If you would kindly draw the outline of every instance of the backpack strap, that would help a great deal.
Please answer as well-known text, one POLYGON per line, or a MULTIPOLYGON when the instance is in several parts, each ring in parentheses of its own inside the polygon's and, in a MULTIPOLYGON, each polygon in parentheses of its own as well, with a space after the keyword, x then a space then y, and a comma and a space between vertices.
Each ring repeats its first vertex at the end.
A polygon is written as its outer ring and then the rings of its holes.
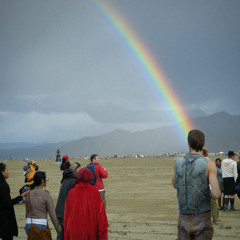
POLYGON ((31 225, 32 223, 32 213, 31 209, 30 196, 30 192, 32 191, 29 191, 28 196, 28 201, 29 211, 31 219, 31 225))

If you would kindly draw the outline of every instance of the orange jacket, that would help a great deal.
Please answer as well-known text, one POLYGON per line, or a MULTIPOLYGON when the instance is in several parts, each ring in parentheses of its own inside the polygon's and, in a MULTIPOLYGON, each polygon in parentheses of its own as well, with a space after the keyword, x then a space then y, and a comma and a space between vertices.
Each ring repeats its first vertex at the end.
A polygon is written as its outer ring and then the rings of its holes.
POLYGON ((35 172, 35 167, 34 166, 30 166, 30 167, 26 174, 25 175, 26 181, 26 185, 32 185, 34 182, 33 178, 35 174, 36 170, 35 172))

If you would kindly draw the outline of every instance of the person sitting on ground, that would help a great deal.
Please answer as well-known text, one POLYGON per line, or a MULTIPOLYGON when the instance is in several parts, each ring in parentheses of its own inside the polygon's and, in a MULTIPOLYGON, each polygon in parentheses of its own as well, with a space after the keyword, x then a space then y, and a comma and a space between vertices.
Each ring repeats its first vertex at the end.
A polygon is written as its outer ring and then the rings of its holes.
POLYGON ((65 205, 64 222, 64 240, 86 239, 97 240, 108 240, 108 223, 105 209, 103 201, 100 194, 96 188, 89 183, 93 180, 93 173, 87 168, 82 168, 79 172, 73 188, 69 192, 66 201, 65 205))
POLYGON ((65 169, 63 172, 63 177, 61 181, 61 185, 55 210, 59 225, 61 226, 62 231, 58 233, 57 234, 57 240, 63 240, 64 238, 64 224, 63 226, 64 220, 64 211, 65 203, 68 193, 72 188, 75 181, 78 173, 81 167, 81 164, 78 162, 74 162, 76 163, 72 163, 69 168, 65 169))
POLYGON ((46 230, 48 226, 47 215, 49 213, 52 222, 57 232, 61 232, 61 228, 57 221, 56 213, 55 213, 53 201, 49 191, 42 189, 46 186, 47 182, 46 173, 40 171, 35 173, 34 178, 34 185, 35 185, 34 189, 30 191, 25 203, 26 211, 26 221, 25 230, 27 235, 29 235, 29 231, 33 223, 38 229, 44 229, 46 230))

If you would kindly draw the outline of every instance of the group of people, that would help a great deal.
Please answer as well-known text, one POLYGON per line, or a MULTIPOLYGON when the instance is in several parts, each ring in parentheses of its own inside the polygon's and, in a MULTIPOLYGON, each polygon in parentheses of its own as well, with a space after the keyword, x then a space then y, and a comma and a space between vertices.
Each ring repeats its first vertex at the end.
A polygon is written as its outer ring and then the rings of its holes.
POLYGON ((62 164, 59 169, 63 170, 63 176, 56 206, 56 213, 59 225, 61 226, 62 231, 57 233, 57 240, 85 239, 108 239, 108 223, 106 213, 106 202, 104 186, 102 179, 107 178, 108 174, 107 170, 101 166, 99 162, 100 160, 98 154, 93 154, 90 158, 90 163, 86 168, 81 168, 81 164, 77 162, 72 164, 69 163, 68 155, 63 156, 62 164))
POLYGON ((189 152, 182 157, 175 159, 174 168, 174 172, 172 180, 173 187, 177 189, 177 195, 179 208, 178 231, 178 240, 198 239, 211 240, 213 236, 213 231, 214 231, 211 219, 212 214, 214 225, 219 223, 217 211, 220 210, 228 211, 229 201, 230 203, 230 211, 236 211, 234 204, 234 200, 236 184, 239 183, 237 169, 237 163, 233 160, 236 154, 232 151, 228 151, 228 158, 223 160, 222 163, 220 158, 216 159, 215 163, 208 158, 208 150, 204 148, 205 142, 205 134, 199 130, 191 130, 188 134, 188 140, 189 152), (221 204, 221 196, 223 192, 224 208, 221 204), (219 208, 217 208, 216 200, 218 198, 219 208))
MULTIPOLYGON (((26 196, 26 222, 25 229, 28 236, 33 224, 39 229, 48 229, 47 214, 49 214, 52 222, 57 232, 57 239, 73 240, 77 239, 104 240, 108 239, 108 222, 106 214, 106 202, 104 186, 102 180, 108 177, 108 172, 99 163, 99 155, 93 154, 90 159, 90 164, 82 169, 80 163, 76 162, 72 164, 70 163, 67 155, 63 156, 60 168, 63 172, 59 194, 55 211, 50 193, 45 189, 47 182, 46 172, 37 171, 33 177, 34 186, 31 191, 22 192, 18 197, 11 199, 10 194, 10 190, 6 180, 9 176, 8 169, 4 163, 0 163, 0 237, 5 240, 9 240, 18 235, 17 225, 13 205, 17 203, 26 196)), ((219 206, 218 210, 228 211, 228 206, 230 201, 230 210, 235 212, 234 201, 236 183, 240 183, 240 174, 238 177, 238 169, 240 171, 240 160, 237 164, 234 160, 235 154, 232 150, 228 152, 228 158, 223 160, 217 158, 215 163, 208 158, 208 150, 204 148, 205 142, 205 134, 199 130, 191 130, 188 134, 188 142, 189 152, 183 156, 175 159, 174 168, 174 172, 172 180, 173 187, 177 189, 177 194, 179 210, 178 227, 178 240, 198 239, 211 240, 213 236, 213 228, 211 216, 217 208, 216 199, 218 199, 219 206), (221 203, 221 196, 223 192, 223 203, 221 203)), ((214 219, 213 223, 217 223, 218 219, 214 219)))
POLYGON ((48 179, 45 172, 41 171, 36 171, 32 177, 32 185, 31 189, 24 191, 14 199, 11 199, 9 186, 6 180, 9 176, 8 169, 5 163, 0 163, 0 238, 7 240, 13 239, 13 236, 18 236, 18 229, 13 205, 18 203, 25 198, 26 214, 26 220, 25 229, 27 236, 29 236, 33 225, 38 229, 43 230, 49 230, 47 218, 48 213, 57 233, 57 239, 64 239, 68 240, 79 239, 87 239, 94 240, 99 239, 104 240, 108 240, 108 222, 105 209, 106 205, 105 192, 102 178, 107 178, 109 173, 99 163, 99 157, 96 153, 90 157, 91 162, 87 167, 81 168, 81 164, 77 162, 71 164, 68 160, 68 155, 63 156, 62 163, 60 168, 63 172, 59 194, 55 210, 50 192, 44 189, 46 187, 48 179))

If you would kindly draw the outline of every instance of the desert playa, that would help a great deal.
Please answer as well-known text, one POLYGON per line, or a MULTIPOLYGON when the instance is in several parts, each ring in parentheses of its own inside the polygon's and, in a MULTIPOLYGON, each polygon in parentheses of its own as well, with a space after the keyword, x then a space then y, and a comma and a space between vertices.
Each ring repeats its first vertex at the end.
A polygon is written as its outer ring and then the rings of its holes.
MULTIPOLYGON (((107 204, 107 213, 109 224, 109 239, 115 240, 119 239, 140 240, 152 240, 156 239, 177 240, 177 230, 178 210, 176 194, 176 190, 172 187, 171 182, 173 170, 174 157, 146 157, 144 158, 115 158, 101 159, 101 163, 108 171, 109 175, 108 179, 104 180, 107 204)), ((240 218, 240 211, 232 212, 226 212, 220 211, 220 224, 214 226, 214 240, 229 240, 240 239, 240 230, 239 226, 240 218)), ((55 205, 58 195, 62 173, 59 169, 59 165, 53 160, 36 160, 39 166, 39 170, 46 172, 49 179, 46 190, 50 191, 55 205)), ((18 191, 24 184, 23 170, 24 162, 11 160, 6 162, 9 169, 9 179, 7 180, 10 186, 12 198, 18 195, 18 191)), ((17 239, 27 239, 24 228, 25 222, 25 205, 15 205, 15 211, 17 219, 19 231, 19 235, 17 239)), ((49 218, 49 223, 52 233, 53 239, 56 239, 56 232, 49 218)), ((80 159, 75 159, 70 162, 80 161, 82 166, 86 166, 89 161, 80 159)), ((240 199, 236 198, 236 209, 240 209, 240 199)), ((216 156, 211 156, 211 160, 215 160, 216 156)))

